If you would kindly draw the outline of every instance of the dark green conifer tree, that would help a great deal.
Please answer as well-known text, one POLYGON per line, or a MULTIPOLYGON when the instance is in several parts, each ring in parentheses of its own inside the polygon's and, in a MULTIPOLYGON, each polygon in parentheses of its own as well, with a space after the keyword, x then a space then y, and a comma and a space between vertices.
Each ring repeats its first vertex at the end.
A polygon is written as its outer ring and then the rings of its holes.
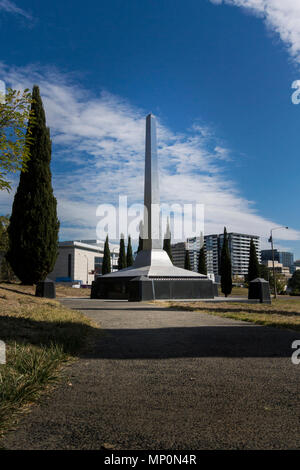
POLYGON ((126 261, 127 267, 132 266, 133 264, 133 257, 131 241, 131 237, 129 234, 128 238, 127 251, 126 257, 126 261))
POLYGON ((57 202, 53 194, 50 165, 51 157, 51 147, 50 132, 46 125, 45 113, 38 86, 34 85, 32 95, 33 101, 31 107, 33 114, 28 123, 28 134, 30 138, 28 142, 30 158, 25 172, 21 172, 19 184, 14 199, 8 232, 9 236, 9 249, 7 258, 14 272, 23 284, 31 285, 43 280, 53 270, 58 252, 58 240, 59 222, 57 216, 57 202))
POLYGON ((189 270, 191 270, 191 266, 190 259, 189 250, 185 249, 185 254, 184 269, 189 270))
POLYGON ((226 227, 224 227, 224 231, 223 244, 221 254, 221 263, 220 267, 221 281, 221 289, 225 296, 226 297, 231 293, 232 289, 232 270, 231 261, 228 244, 228 239, 226 227))
POLYGON ((107 234, 104 247, 103 261, 102 266, 102 276, 111 272, 111 257, 109 245, 109 239, 107 234))
POLYGON ((144 222, 140 221, 139 228, 139 242, 137 252, 142 251, 143 249, 143 223, 144 222))
POLYGON ((166 231, 163 243, 163 248, 168 254, 171 261, 173 262, 172 256, 171 241, 171 234, 169 222, 169 218, 168 217, 166 231))
POLYGON ((250 246, 249 263, 248 268, 248 272, 247 281, 249 282, 255 279, 260 277, 260 268, 257 256, 256 249, 253 239, 251 239, 250 246))
POLYGON ((207 274, 206 255, 204 246, 201 247, 199 254, 198 268, 198 272, 202 274, 207 275, 207 274))
POLYGON ((124 236, 125 235, 121 234, 120 243, 119 253, 118 264, 118 270, 126 268, 126 258, 125 247, 124 236))

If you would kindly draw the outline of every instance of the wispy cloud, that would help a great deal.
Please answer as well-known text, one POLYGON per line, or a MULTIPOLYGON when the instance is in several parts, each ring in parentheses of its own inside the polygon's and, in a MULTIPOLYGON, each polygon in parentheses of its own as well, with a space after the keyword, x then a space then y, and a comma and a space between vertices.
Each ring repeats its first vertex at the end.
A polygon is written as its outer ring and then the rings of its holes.
MULTIPOLYGON (((101 203, 117 203, 119 194, 127 195, 129 203, 142 202, 143 190, 145 116, 147 112, 134 107, 127 101, 106 92, 94 97, 90 92, 55 70, 39 69, 33 66, 22 68, 10 68, 0 64, 0 75, 15 88, 32 87, 33 83, 39 83, 53 142, 53 183, 58 202, 62 238, 95 238, 95 228, 98 221, 96 217, 96 206, 101 203)), ((224 172, 224 166, 228 165, 228 157, 230 153, 206 127, 194 126, 185 133, 175 134, 158 119, 158 135, 162 201, 170 204, 195 202, 205 204, 205 233, 220 233, 226 225, 228 230, 260 235, 266 237, 270 229, 278 224, 259 215, 253 203, 244 198, 239 192, 235 183, 228 178, 228 173, 224 172)), ((278 232, 278 238, 289 240, 300 240, 300 233, 294 230, 278 232)), ((2 213, 9 213, 11 200, 3 194, 2 213)))
POLYGON ((291 57, 298 63, 300 63, 300 2, 297 0, 209 0, 214 4, 219 5, 223 3, 226 4, 241 7, 249 11, 262 17, 269 28, 280 36, 281 40, 287 45, 291 57))
POLYGON ((0 11, 4 11, 10 13, 23 16, 25 18, 31 20, 33 19, 31 15, 27 12, 24 10, 20 8, 13 2, 9 0, 0 0, 0 11))

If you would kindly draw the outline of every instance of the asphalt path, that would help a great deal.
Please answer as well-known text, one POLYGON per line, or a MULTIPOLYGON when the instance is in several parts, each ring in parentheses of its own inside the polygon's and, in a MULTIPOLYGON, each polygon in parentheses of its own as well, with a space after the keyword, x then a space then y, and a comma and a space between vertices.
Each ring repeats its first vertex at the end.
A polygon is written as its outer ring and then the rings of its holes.
POLYGON ((60 384, 26 415, 20 421, 17 429, 8 433, 0 446, 8 449, 139 449, 162 450, 229 449, 300 449, 300 402, 299 391, 300 365, 292 365, 291 358, 293 341, 300 338, 300 333, 255 325, 196 312, 172 311, 156 304, 119 302, 83 299, 63 299, 62 304, 82 311, 100 325, 104 332, 82 357, 65 370, 60 384))

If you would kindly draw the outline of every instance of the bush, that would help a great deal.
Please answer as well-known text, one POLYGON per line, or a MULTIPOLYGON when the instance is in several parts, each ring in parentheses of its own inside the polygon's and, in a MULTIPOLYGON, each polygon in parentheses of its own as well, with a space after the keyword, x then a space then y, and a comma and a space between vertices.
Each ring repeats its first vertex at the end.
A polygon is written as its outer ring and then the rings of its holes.
POLYGON ((300 295, 300 270, 296 270, 293 275, 291 279, 289 281, 288 286, 292 295, 300 295))

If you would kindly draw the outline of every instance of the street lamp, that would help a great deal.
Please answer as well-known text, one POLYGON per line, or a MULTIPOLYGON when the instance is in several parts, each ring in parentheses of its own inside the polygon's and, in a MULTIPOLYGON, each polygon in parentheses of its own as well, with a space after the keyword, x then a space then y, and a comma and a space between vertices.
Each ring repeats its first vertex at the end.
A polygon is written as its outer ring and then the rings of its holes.
POLYGON ((277 289, 276 282, 275 269, 274 254, 273 235, 273 231, 280 229, 288 229, 288 227, 287 226, 284 226, 280 227, 272 228, 270 231, 270 237, 268 241, 271 243, 272 255, 273 274, 274 288, 274 298, 277 298, 277 289))

